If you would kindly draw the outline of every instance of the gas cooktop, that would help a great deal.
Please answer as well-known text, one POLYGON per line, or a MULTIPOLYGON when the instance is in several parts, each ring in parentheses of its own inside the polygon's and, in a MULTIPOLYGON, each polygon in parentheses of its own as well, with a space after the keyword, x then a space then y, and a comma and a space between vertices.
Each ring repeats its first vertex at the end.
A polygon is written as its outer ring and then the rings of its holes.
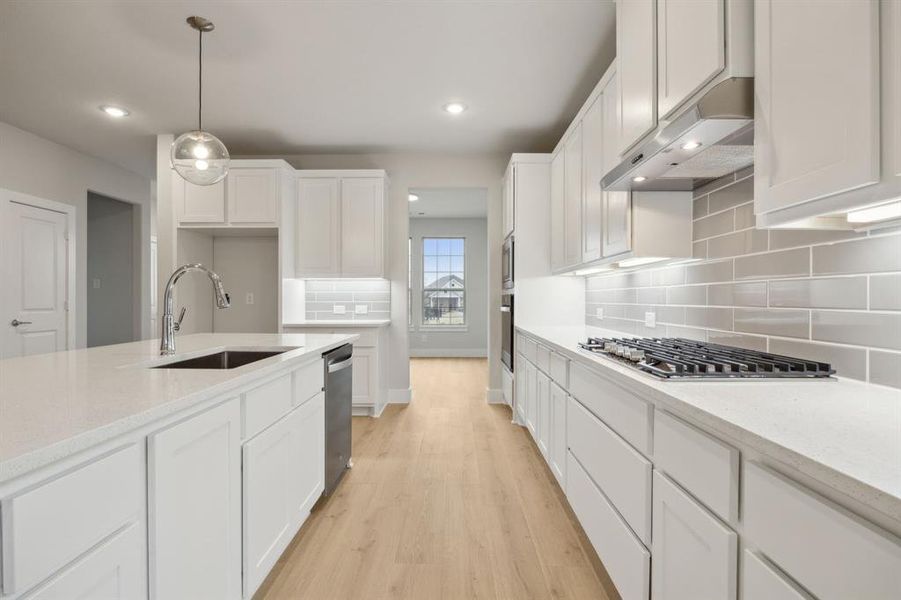
POLYGON ((589 338, 587 342, 578 344, 584 349, 623 363, 663 379, 703 379, 828 378, 836 372, 826 363, 682 338, 589 338))

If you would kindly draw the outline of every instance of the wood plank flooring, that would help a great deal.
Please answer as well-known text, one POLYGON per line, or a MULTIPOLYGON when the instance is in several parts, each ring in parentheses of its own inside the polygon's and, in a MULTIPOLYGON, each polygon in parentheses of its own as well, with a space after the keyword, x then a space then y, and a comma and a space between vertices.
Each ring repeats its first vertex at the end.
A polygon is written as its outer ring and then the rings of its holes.
POLYGON ((561 491, 525 429, 512 425, 509 407, 486 404, 487 365, 485 359, 414 359, 410 368, 415 400, 408 406, 389 406, 379 419, 355 418, 353 424, 354 466, 331 498, 320 502, 257 594, 257 599, 515 599, 538 598, 615 600, 617 594, 570 510, 561 491))

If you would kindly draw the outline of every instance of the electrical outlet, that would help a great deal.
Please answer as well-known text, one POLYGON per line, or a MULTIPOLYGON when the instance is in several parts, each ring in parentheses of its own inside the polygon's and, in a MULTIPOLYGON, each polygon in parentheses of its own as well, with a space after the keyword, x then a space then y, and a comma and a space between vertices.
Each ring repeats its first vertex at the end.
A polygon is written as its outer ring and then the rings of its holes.
POLYGON ((652 311, 647 311, 649 312, 645 312, 645 326, 651 328, 656 328, 656 313, 652 311))
POLYGON ((358 304, 356 305, 355 306, 355 313, 358 314, 368 314, 368 305, 366 304, 358 304))
POLYGON ((100 289, 101 287, 101 279, 97 278, 92 279, 93 289, 100 289))
POLYGON ((344 305, 335 304, 334 306, 333 304, 333 314, 337 314, 342 315, 346 313, 346 306, 344 305))
POLYGON ((596 318, 601 319, 605 318, 604 317, 604 309, 601 307, 597 307, 596 310, 596 318))
POLYGON ((254 303, 254 294, 251 292, 247 292, 245 301, 247 305, 253 305, 254 303))

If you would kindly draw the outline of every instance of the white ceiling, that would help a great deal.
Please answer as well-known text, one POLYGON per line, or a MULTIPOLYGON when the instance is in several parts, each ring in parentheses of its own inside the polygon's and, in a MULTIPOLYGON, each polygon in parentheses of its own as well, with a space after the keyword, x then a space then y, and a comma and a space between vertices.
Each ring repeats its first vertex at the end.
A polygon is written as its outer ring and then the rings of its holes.
POLYGON ((222 138, 234 155, 408 151, 470 153, 549 151, 614 56, 615 12, 612 0, 446 1, 233 1, 229 2, 54 0, 0 2, 0 120, 147 175, 154 174, 155 135, 160 132, 178 133, 196 127, 196 34, 183 20, 194 13, 213 19, 217 29, 204 37, 204 125, 222 138), (121 104, 133 112, 127 119, 113 121, 96 108, 103 103, 121 104), (449 100, 465 101, 470 110, 455 119, 441 110, 449 100))
POLYGON ((413 188, 409 192, 418 196, 420 200, 409 203, 409 213, 411 218, 487 218, 487 190, 483 188, 413 188))

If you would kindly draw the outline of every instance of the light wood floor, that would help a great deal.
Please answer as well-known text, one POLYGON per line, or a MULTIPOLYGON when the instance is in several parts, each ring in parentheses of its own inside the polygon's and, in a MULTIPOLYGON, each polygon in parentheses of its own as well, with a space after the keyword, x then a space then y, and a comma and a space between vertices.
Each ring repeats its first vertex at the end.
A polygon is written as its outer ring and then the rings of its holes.
POLYGON ((555 481, 525 429, 512 425, 509 407, 485 404, 487 365, 484 359, 413 359, 411 370, 414 399, 410 406, 390 406, 379 419, 355 418, 353 424, 353 467, 330 499, 321 501, 258 593, 257 599, 432 599, 505 598, 614 599, 615 593, 555 481))

